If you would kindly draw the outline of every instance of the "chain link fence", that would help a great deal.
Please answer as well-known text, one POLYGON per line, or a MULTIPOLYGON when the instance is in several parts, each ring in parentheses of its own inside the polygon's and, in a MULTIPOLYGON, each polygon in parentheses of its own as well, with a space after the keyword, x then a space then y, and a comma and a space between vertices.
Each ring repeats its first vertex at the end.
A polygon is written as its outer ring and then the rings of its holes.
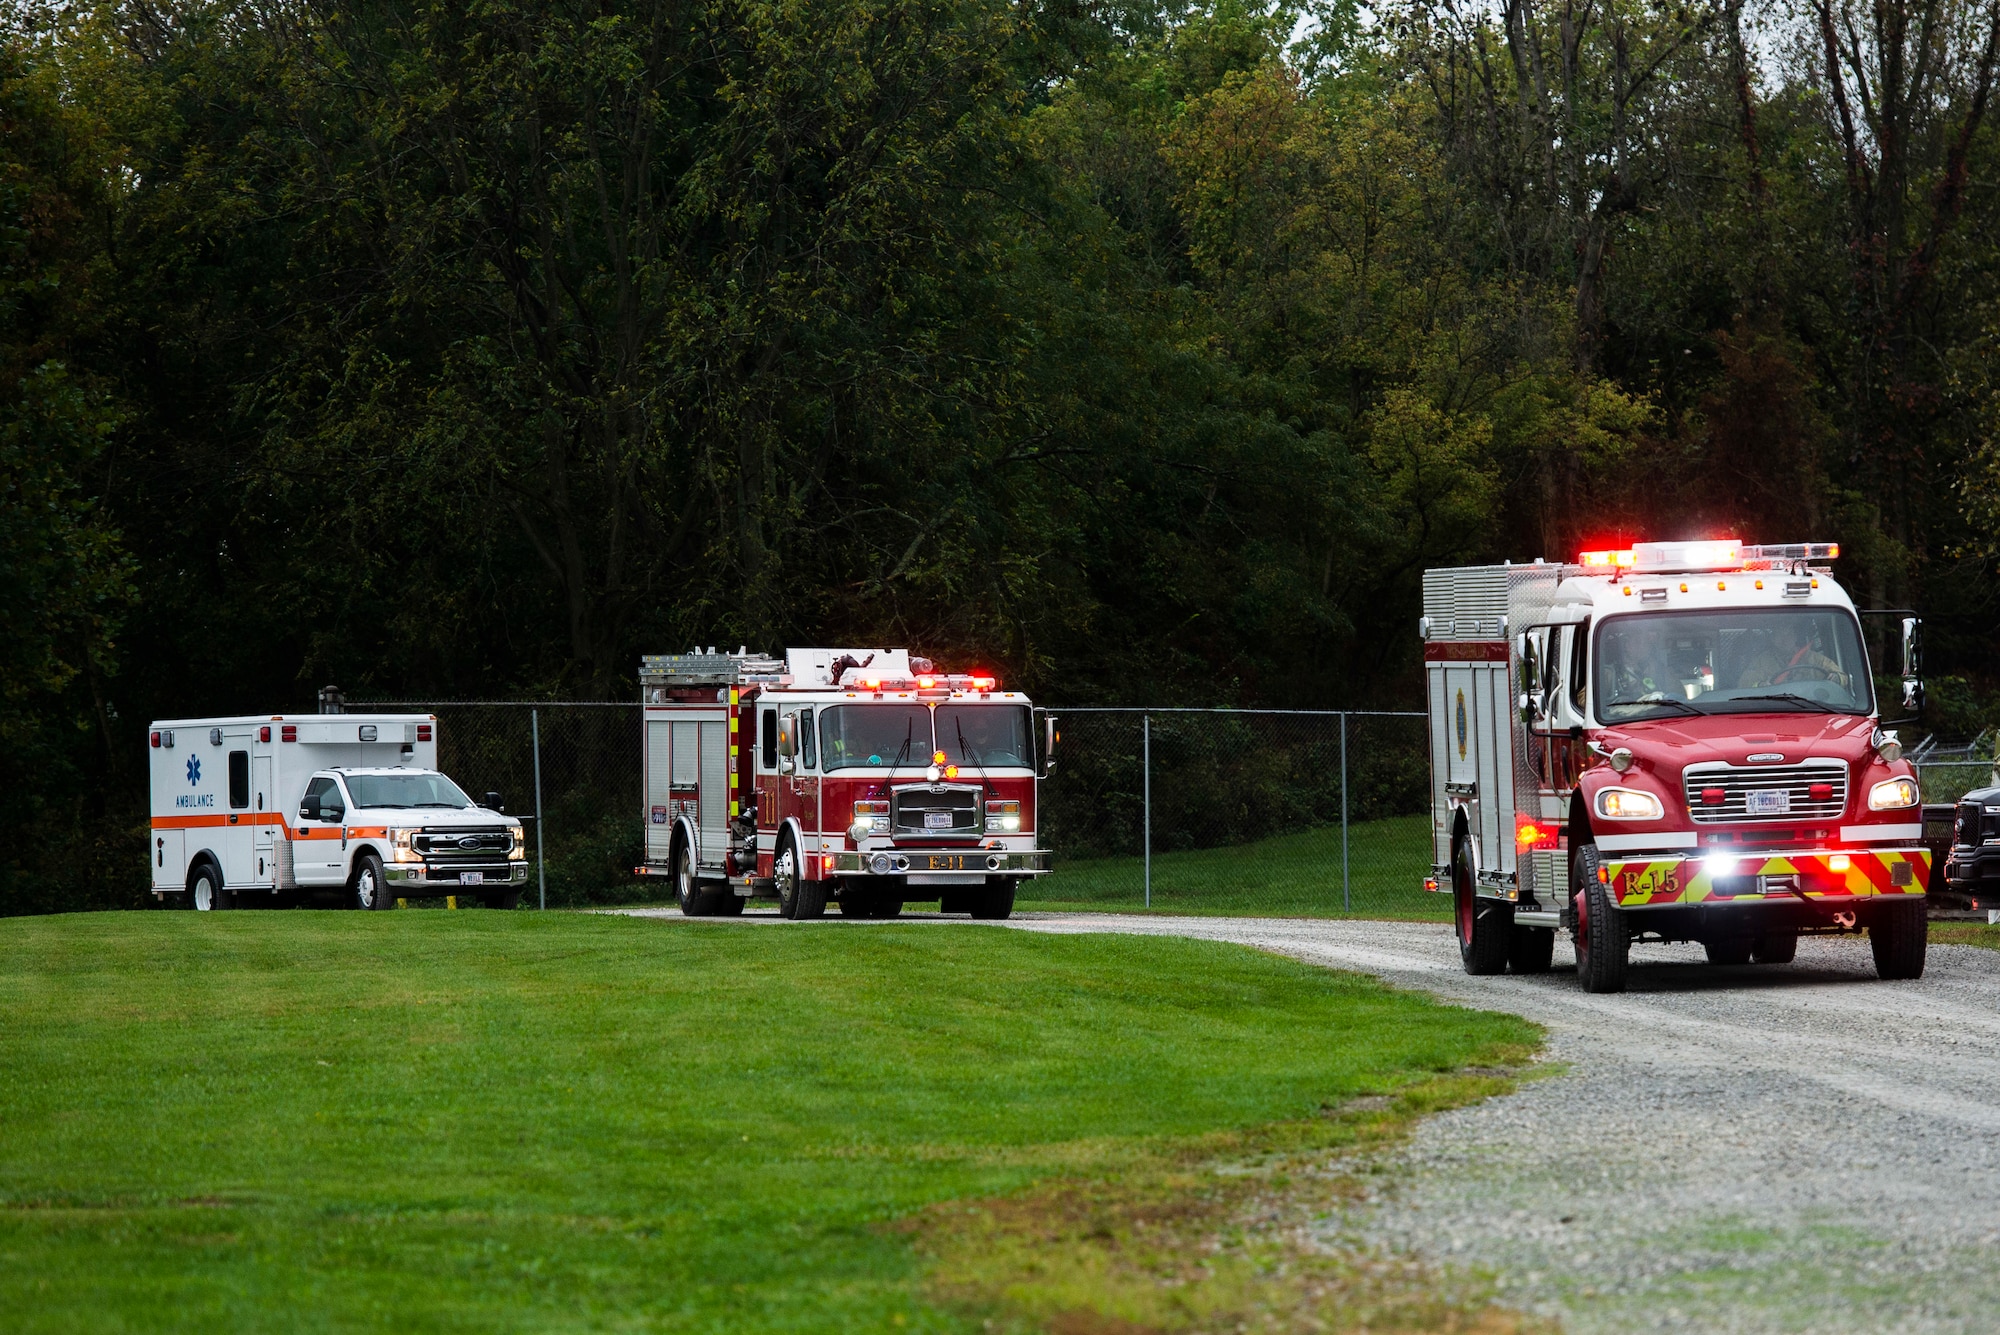
MULTIPOLYGON (((1061 735, 1054 771, 1041 786, 1041 843, 1055 852, 1054 873, 1022 891, 1023 905, 1222 912, 1448 916, 1448 906, 1420 889, 1430 858, 1424 718, 1420 714, 1227 710, 1054 710, 1061 735)), ((348 707, 436 713, 440 767, 473 795, 497 790, 509 812, 529 819, 540 876, 522 898, 556 907, 656 900, 665 883, 633 877, 644 840, 639 705, 625 702, 467 702, 375 701, 348 707)))

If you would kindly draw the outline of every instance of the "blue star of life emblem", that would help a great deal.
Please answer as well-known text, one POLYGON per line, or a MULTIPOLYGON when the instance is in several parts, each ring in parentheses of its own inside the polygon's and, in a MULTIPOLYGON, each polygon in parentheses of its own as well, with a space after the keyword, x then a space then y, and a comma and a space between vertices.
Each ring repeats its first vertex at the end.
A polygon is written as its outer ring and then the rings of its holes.
POLYGON ((200 779, 201 765, 198 757, 189 757, 187 764, 187 775, 191 786, 197 785, 200 779))

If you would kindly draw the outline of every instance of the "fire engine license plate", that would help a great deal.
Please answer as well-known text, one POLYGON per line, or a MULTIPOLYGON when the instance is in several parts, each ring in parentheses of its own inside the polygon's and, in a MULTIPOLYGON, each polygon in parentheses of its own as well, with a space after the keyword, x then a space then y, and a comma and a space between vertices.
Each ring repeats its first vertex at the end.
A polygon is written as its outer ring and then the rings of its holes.
POLYGON ((1748 815, 1776 815, 1790 813, 1790 793, 1787 789, 1750 790, 1746 795, 1746 811, 1748 815))
POLYGON ((911 858, 911 870, 922 872, 965 871, 971 870, 984 871, 986 866, 984 853, 975 856, 955 855, 919 855, 911 858))
POLYGON ((459 873, 459 883, 463 885, 476 885, 483 884, 484 872, 470 871, 459 873))
POLYGON ((952 814, 948 811, 934 811, 925 813, 925 829, 949 829, 952 825, 952 814))

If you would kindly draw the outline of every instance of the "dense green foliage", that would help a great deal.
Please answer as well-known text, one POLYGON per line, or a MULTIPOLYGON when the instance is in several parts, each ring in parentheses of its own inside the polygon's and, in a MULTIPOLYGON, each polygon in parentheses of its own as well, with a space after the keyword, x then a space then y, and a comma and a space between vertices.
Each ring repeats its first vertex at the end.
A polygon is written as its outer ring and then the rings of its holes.
POLYGON ((685 926, 574 914, 83 915, 9 922, 0 932, 0 1069, 0 1326, 17 1333, 92 1330, 980 1330, 979 1317, 927 1306, 913 1238, 886 1225, 937 1200, 1004 1192, 1168 1138, 1316 1115, 1324 1106, 1534 1044, 1534 1027, 1232 946, 1165 939, 1048 936, 968 926, 685 926))
POLYGON ((375 697, 623 694, 636 654, 701 644, 914 643, 951 664, 990 663, 1051 702, 1409 703, 1419 571, 1429 564, 1567 554, 1586 541, 1732 530, 1754 540, 1835 539, 1862 600, 1926 613, 1934 668, 1969 675, 1967 720, 1985 720, 2000 487, 1994 10, 1957 0, 1603 3, 1543 12, 1527 4, 1084 6, 1072 0, 500 0, 467 6, 424 0, 113 0, 11 9, 0 50, 0 732, 1 911, 133 895, 137 732, 149 715, 297 708, 326 680, 375 697))

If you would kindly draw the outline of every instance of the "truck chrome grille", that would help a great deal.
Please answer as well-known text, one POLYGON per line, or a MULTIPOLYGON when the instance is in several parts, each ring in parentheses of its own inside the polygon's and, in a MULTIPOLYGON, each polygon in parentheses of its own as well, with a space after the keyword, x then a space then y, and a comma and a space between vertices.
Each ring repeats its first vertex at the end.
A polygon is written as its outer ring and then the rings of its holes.
POLYGON ((1713 764, 1689 767, 1684 773, 1684 794, 1693 819, 1699 823, 1794 822, 1800 819, 1838 819, 1845 811, 1848 792, 1847 766, 1839 760, 1792 765, 1744 766, 1713 764), (1762 794, 1785 792, 1784 810, 1751 813, 1752 793, 1762 794), (1721 789, 1722 802, 1704 803, 1704 789, 1721 789), (1815 801, 1812 795, 1813 785, 1829 785, 1830 795, 1815 801))
POLYGON ((922 836, 943 837, 977 835, 982 829, 979 807, 980 790, 975 788, 943 787, 936 789, 925 786, 899 789, 892 793, 892 833, 899 836, 922 836))
POLYGON ((496 854, 503 857, 512 847, 512 832, 506 827, 476 827, 455 829, 422 831, 413 836, 414 849, 428 859, 446 860, 460 859, 490 863, 496 854))

